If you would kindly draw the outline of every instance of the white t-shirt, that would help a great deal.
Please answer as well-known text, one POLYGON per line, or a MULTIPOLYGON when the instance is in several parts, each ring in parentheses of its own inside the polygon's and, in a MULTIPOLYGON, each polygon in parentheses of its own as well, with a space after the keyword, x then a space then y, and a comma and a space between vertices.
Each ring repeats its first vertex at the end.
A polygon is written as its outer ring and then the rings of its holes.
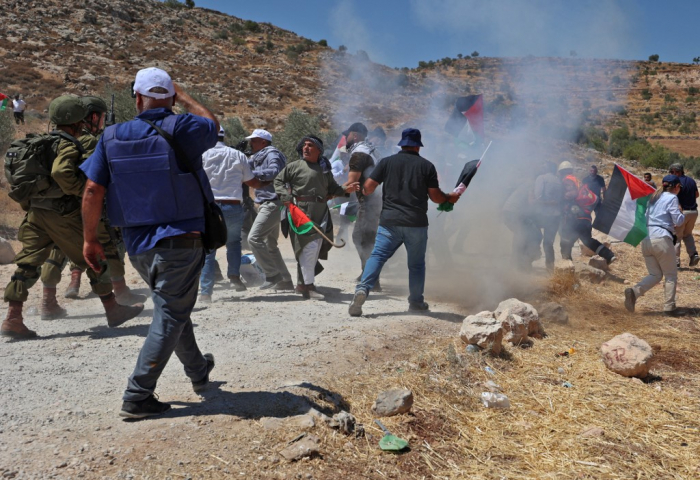
POLYGON ((242 152, 226 146, 223 142, 217 142, 216 146, 202 154, 202 161, 203 167, 210 181, 211 187, 215 200, 237 200, 241 201, 243 198, 243 192, 242 183, 254 179, 254 176, 247 161, 247 157, 242 152))
POLYGON ((24 112, 26 109, 26 103, 24 100, 20 99, 19 100, 13 99, 13 112, 24 112))

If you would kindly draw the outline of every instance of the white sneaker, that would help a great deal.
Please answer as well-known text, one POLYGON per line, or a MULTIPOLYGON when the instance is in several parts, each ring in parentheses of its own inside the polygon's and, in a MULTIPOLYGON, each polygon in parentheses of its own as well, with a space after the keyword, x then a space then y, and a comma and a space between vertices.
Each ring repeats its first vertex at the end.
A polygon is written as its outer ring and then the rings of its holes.
POLYGON ((367 298, 367 294, 361 290, 356 292, 350 305, 348 311, 351 316, 357 317, 362 315, 362 306, 367 298))

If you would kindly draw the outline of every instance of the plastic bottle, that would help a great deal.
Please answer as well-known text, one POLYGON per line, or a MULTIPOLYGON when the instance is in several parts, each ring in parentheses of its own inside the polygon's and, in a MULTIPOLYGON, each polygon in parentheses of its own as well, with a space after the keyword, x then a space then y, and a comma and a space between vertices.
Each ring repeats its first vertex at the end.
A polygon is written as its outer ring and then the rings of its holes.
POLYGON ((481 348, 477 345, 470 344, 466 346, 466 352, 469 353, 479 353, 481 350, 481 348))
POLYGON ((495 372, 490 366, 486 366, 484 369, 486 372, 494 376, 495 372))
POLYGON ((507 396, 499 393, 487 392, 482 392, 481 395, 481 400, 484 406, 488 408, 510 408, 510 402, 507 396))

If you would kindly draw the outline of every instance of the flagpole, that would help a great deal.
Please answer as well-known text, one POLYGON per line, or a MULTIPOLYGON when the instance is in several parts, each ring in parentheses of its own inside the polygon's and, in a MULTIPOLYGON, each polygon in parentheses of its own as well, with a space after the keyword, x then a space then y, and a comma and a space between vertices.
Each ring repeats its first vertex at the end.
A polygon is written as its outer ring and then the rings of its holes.
POLYGON ((486 153, 490 147, 492 143, 492 141, 490 141, 485 150, 481 156, 479 160, 479 164, 482 161, 486 153))

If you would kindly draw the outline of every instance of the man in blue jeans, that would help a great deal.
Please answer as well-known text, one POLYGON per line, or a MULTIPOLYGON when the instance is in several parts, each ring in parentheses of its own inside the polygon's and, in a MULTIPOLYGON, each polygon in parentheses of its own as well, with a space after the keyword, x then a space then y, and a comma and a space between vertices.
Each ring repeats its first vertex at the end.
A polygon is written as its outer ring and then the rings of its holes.
POLYGON ((166 71, 152 67, 138 71, 133 87, 138 115, 134 120, 107 127, 94 152, 80 167, 88 178, 83 197, 82 216, 84 227, 83 257, 93 270, 101 270, 100 260, 104 260, 104 251, 98 240, 97 229, 102 214, 105 196, 110 225, 122 228, 123 239, 132 264, 152 291, 153 320, 124 394, 120 416, 135 419, 165 413, 171 408, 170 404, 159 401, 154 393, 159 378, 173 353, 178 357, 195 393, 206 389, 209 383, 209 375, 215 364, 213 354, 202 354, 196 342, 191 315, 196 301, 199 278, 205 255, 201 235, 205 229, 203 192, 208 202, 213 201, 209 181, 201 166, 201 155, 216 144, 219 125, 215 115, 173 83, 166 71), (170 135, 186 157, 188 165, 180 165, 175 151, 160 132, 170 135), (176 102, 190 113, 177 116, 172 110, 176 102))
MULTIPOLYGON (((267 184, 256 179, 251 170, 245 154, 224 144, 225 132, 220 126, 217 144, 202 155, 202 166, 208 177, 215 200, 222 210, 227 226, 227 242, 226 246, 227 266, 227 276, 233 289, 238 292, 247 290, 240 278, 241 254, 241 233, 244 219, 243 200, 243 183, 257 189, 267 184)), ((216 251, 211 251, 206 257, 200 280, 201 287, 199 303, 211 303, 216 269, 216 251)))
POLYGON ((438 204, 446 202, 456 203, 461 195, 454 193, 446 194, 440 190, 437 173, 433 164, 418 154, 422 145, 419 129, 408 128, 403 131, 401 141, 397 144, 402 148, 400 153, 382 159, 372 172, 363 187, 363 194, 370 196, 379 185, 383 183, 383 203, 378 230, 373 250, 366 264, 349 310, 351 316, 362 316, 362 306, 378 279, 383 266, 402 244, 406 246, 409 273, 409 311, 427 311, 429 307, 423 296, 425 281, 425 257, 428 234, 428 199, 438 204))

